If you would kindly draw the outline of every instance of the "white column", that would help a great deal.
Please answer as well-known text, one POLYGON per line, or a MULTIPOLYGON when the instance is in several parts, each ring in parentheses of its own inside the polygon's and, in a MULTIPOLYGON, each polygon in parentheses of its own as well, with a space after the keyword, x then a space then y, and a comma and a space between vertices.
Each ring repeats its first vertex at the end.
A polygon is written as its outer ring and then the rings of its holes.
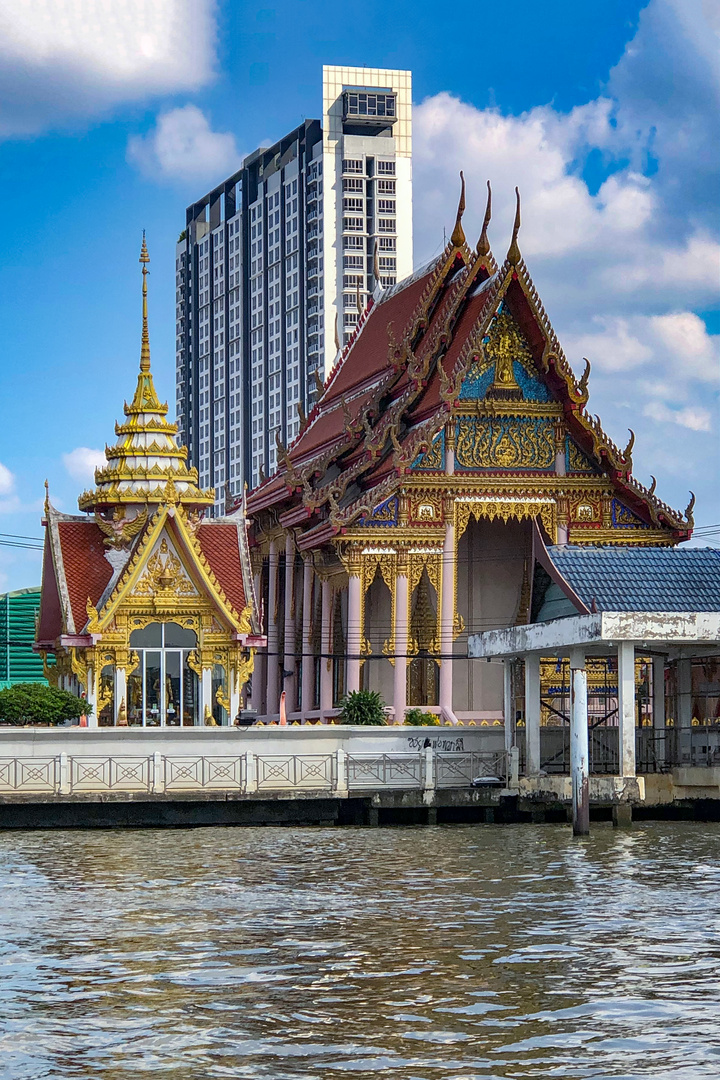
POLYGON ((446 522, 441 569, 441 618, 440 649, 441 655, 440 668, 439 702, 441 710, 453 716, 453 663, 452 659, 454 639, 454 630, 455 576, 456 572, 455 559, 455 528, 454 521, 452 518, 446 522))
POLYGON ((571 701, 570 706, 570 746, 572 791, 573 834, 586 836, 589 832, 589 757, 587 691, 587 675, 584 656, 581 650, 573 649, 570 654, 571 701))
POLYGON ((618 708, 619 730, 619 770, 620 776, 632 777, 636 775, 636 754, 635 741, 636 737, 635 702, 635 650, 632 642, 623 642, 618 647, 618 708))
POLYGON ((114 701, 115 723, 118 724, 118 718, 121 707, 125 707, 125 722, 127 722, 127 684, 126 669, 123 667, 116 667, 115 672, 115 696, 114 701))
POLYGON ((653 656, 652 661, 652 697, 653 729, 655 752, 657 762, 664 762, 666 757, 665 688, 665 656, 653 656))
POLYGON ((293 533, 288 533, 286 537, 285 552, 284 645, 283 670, 293 673, 283 678, 283 688, 286 692, 286 706, 288 713, 297 710, 296 684, 295 627, 293 596, 294 596, 294 567, 295 547, 293 533))
POLYGON ((323 579, 321 586, 321 647, 320 670, 320 709, 323 716, 327 715, 332 708, 332 658, 331 623, 333 593, 330 583, 327 579, 323 579))
POLYGON ((97 706, 97 689, 99 674, 94 665, 89 665, 87 671, 87 698, 88 706, 92 706, 92 710, 87 714, 87 721, 88 727, 98 727, 97 706))
POLYGON ((210 715, 213 715, 213 710, 214 704, 212 698, 212 668, 203 666, 201 680, 201 697, 200 722, 203 726, 206 721, 208 708, 210 715))
POLYGON ((240 690, 237 675, 237 667, 231 663, 228 675, 228 690, 229 706, 228 724, 232 726, 240 710, 240 690))
POLYGON ((355 573, 350 571, 348 581, 348 610, 347 617, 348 621, 347 640, 347 692, 351 693, 360 689, 360 658, 363 629, 361 623, 362 602, 361 593, 361 577, 359 572, 355 573))
POLYGON ((406 561, 398 562, 398 569, 395 582, 395 624, 394 631, 395 653, 394 682, 394 700, 395 724, 403 724, 407 702, 407 672, 408 624, 408 595, 409 587, 406 561))
POLYGON ((506 752, 509 752, 514 742, 514 700, 512 690, 512 660, 506 657, 503 662, 503 704, 504 726, 504 743, 506 752))
POLYGON ((527 654, 525 658, 525 724, 526 758, 525 772, 527 776, 538 776, 540 769, 540 659, 539 654, 527 654))
POLYGON ((315 671, 314 657, 312 653, 312 599, 313 567, 312 556, 305 554, 303 562, 303 600, 302 623, 302 650, 301 711, 304 717, 312 710, 314 695, 315 671))
POLYGON ((269 577, 268 610, 266 614, 267 630, 267 654, 266 711, 268 715, 278 714, 279 709, 279 662, 278 651, 279 647, 278 630, 276 614, 277 596, 277 581, 278 559, 277 543, 274 539, 270 544, 268 561, 269 577))

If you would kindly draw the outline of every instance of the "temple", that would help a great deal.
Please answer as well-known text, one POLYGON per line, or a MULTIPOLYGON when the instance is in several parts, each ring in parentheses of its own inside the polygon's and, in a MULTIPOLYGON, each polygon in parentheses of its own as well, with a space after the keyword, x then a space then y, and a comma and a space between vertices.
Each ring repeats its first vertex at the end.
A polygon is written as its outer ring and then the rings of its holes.
MULTIPOLYGON (((503 723, 503 665, 468 660, 468 634, 528 623, 553 597, 548 549, 591 545, 670 546, 691 537, 693 499, 684 514, 672 509, 632 476, 633 433, 624 449, 615 444, 588 410, 589 362, 581 378, 573 375, 519 250, 519 198, 510 248, 499 266, 489 245, 490 190, 482 233, 473 250, 463 232, 464 184, 453 235, 441 255, 402 283, 374 294, 291 446, 278 445, 278 470, 247 497, 256 592, 267 611, 268 651, 259 654, 251 702, 261 716, 276 717, 283 689, 290 715, 329 719, 345 693, 361 688, 378 689, 399 724, 410 705, 433 709, 445 723, 503 723)), ((561 677, 548 669, 546 682, 561 677)))
POLYGON ((36 647, 43 658, 47 677, 55 684, 88 697, 90 725, 172 726, 221 725, 233 722, 243 702, 257 647, 265 644, 254 594, 244 518, 203 520, 204 511, 214 503, 214 492, 199 489, 196 469, 188 469, 186 448, 177 446, 177 426, 166 421, 168 406, 157 397, 151 373, 147 310, 147 250, 144 238, 141 252, 143 309, 140 370, 133 400, 124 406, 125 420, 115 427, 117 442, 106 450, 107 465, 95 471, 95 488, 79 497, 80 516, 61 513, 51 505, 46 484, 43 578, 36 647))

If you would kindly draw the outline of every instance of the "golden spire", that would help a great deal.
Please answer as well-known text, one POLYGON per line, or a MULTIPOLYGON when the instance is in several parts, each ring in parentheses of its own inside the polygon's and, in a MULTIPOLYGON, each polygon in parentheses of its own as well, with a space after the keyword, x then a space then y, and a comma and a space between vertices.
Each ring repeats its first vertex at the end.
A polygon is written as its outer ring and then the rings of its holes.
POLYGON ((148 325, 147 302, 147 265, 150 260, 146 245, 145 234, 145 230, 143 230, 143 235, 141 251, 139 261, 142 265, 142 313, 143 317, 142 326, 142 338, 140 368, 141 372, 149 372, 150 368, 150 351, 148 325))
POLYGON ((511 243, 507 254, 507 258, 511 265, 516 265, 521 259, 521 255, 517 240, 521 222, 520 209, 520 197, 518 187, 515 188, 516 198, 516 211, 511 243))
POLYGON ((464 174, 460 170, 461 186, 461 193, 457 212, 455 225, 451 237, 451 243, 456 247, 461 247, 465 242, 466 238, 461 223, 465 208, 465 185, 464 174))
POLYGON ((487 234, 487 229, 491 219, 491 185, 489 179, 487 182, 487 203, 481 233, 477 247, 477 251, 479 255, 487 255, 490 250, 490 245, 487 234))

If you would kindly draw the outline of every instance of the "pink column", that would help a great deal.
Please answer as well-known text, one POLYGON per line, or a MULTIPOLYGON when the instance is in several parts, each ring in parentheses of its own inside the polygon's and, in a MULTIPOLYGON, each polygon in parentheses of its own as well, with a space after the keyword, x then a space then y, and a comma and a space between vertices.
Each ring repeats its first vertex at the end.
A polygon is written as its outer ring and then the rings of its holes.
MULTIPOLYGON (((440 670, 439 704, 446 717, 452 719, 453 715, 453 693, 452 689, 453 673, 452 655, 453 651, 455 614, 454 610, 455 594, 455 526, 453 517, 449 516, 446 525, 441 568, 441 620, 440 649, 441 653, 440 670)), ((454 514, 454 508, 450 508, 450 515, 454 514)))
POLYGON ((284 644, 283 670, 291 673, 283 678, 283 688, 286 693, 286 708, 288 712, 296 711, 297 706, 296 653, 294 606, 294 570, 295 546, 293 534, 289 532, 286 537, 285 552, 284 644))
POLYGON ((279 710, 279 659, 278 654, 279 644, 276 612, 277 602, 277 582, 278 560, 277 542, 273 540, 270 544, 268 561, 269 571, 269 581, 268 610, 266 614, 267 628, 267 675, 266 708, 267 714, 277 714, 279 710))
POLYGON ((361 594, 361 579, 360 572, 353 567, 349 572, 348 587, 348 608, 347 655, 347 692, 351 693, 360 689, 360 672, 362 633, 361 617, 362 613, 361 594))
POLYGON ((314 657, 312 653, 312 596, 313 568, 312 555, 305 554, 303 564, 303 600, 302 623, 302 654, 301 710, 304 718, 313 709, 314 686, 315 678, 314 657))
POLYGON ((321 587, 321 647, 320 670, 320 711, 325 716, 332 708, 332 663, 331 618, 333 593, 330 583, 327 579, 323 579, 321 587))
POLYGON ((395 586, 395 624, 394 631, 395 653, 394 682, 394 700, 395 724, 404 724, 404 717, 407 704, 407 671, 408 623, 408 592, 409 588, 407 558, 401 559, 399 556, 395 586))

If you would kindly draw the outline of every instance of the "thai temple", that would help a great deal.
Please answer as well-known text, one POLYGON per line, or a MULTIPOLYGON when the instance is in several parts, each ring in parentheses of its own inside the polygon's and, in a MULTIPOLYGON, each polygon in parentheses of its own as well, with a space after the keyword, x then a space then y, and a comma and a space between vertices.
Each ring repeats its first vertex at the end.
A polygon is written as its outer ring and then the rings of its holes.
MULTIPOLYGON (((328 719, 345 693, 362 688, 378 691, 398 724, 411 706, 434 710, 443 723, 502 724, 508 698, 503 665, 468 659, 468 637, 497 628, 519 626, 566 612, 598 610, 593 592, 573 607, 567 598, 574 596, 552 556, 576 549, 667 549, 691 537, 693 498, 684 513, 671 508, 632 476, 633 433, 623 448, 614 443, 588 408, 590 364, 578 379, 565 357, 519 249, 520 205, 506 257, 499 266, 489 245, 490 190, 482 232, 474 249, 466 240, 462 224, 465 182, 451 239, 439 257, 396 286, 376 290, 345 347, 290 448, 278 444, 278 470, 246 497, 256 594, 267 613, 267 651, 258 653, 252 693, 253 709, 266 718, 277 716, 283 689, 289 716, 328 719)), ((543 663, 543 698, 568 691, 562 661, 543 663)), ((617 696, 617 669, 609 661, 594 675, 596 692, 617 696)))
POLYGON ((36 647, 44 659, 46 676, 56 684, 87 697, 90 725, 172 726, 221 725, 232 723, 245 701, 256 648, 265 645, 253 584, 243 517, 203 519, 205 511, 214 504, 214 491, 199 489, 197 471, 187 466, 187 449, 176 444, 177 426, 166 419, 168 408, 157 396, 151 371, 147 310, 147 247, 142 239, 142 335, 140 369, 134 396, 124 407, 125 419, 115 427, 116 442, 106 449, 107 464, 95 472, 95 488, 79 496, 80 515, 64 514, 55 509, 46 493, 44 562, 36 647))

